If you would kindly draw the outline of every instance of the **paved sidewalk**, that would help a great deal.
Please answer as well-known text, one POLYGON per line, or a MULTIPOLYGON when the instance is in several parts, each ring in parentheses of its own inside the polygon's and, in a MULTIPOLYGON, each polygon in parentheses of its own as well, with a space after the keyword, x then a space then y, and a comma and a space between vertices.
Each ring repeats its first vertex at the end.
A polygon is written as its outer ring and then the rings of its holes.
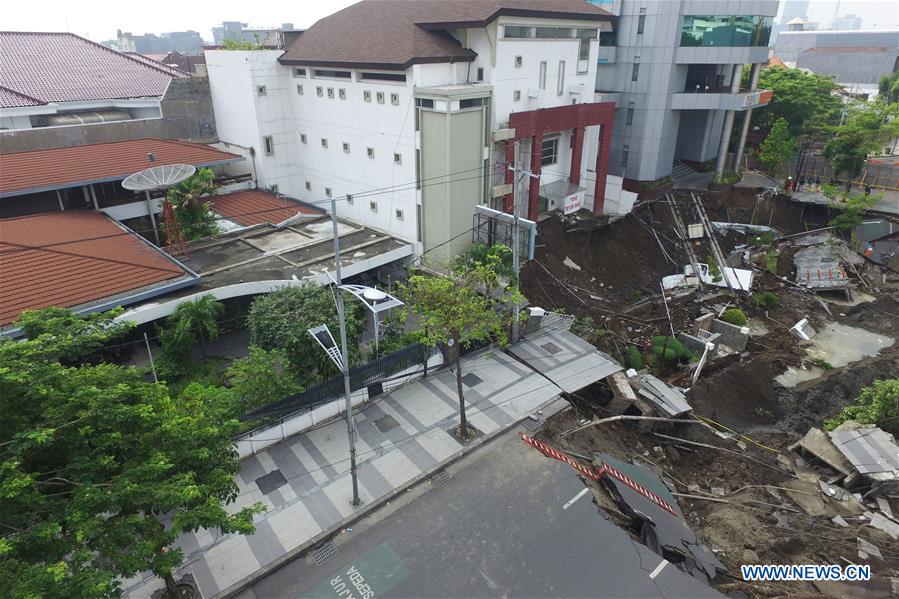
MULTIPOLYGON (((460 445, 448 431, 459 422, 454 373, 449 368, 405 385, 356 413, 359 491, 364 505, 354 510, 351 504, 351 483, 345 420, 341 419, 290 438, 241 461, 238 500, 227 508, 234 511, 258 501, 269 509, 257 517, 255 535, 220 535, 215 531, 202 530, 178 540, 186 558, 178 574, 192 573, 206 599, 230 593, 317 543, 403 489, 423 479, 487 439, 502 433, 539 409, 554 403, 553 411, 568 404, 557 399, 561 388, 500 350, 477 354, 462 361, 468 421, 484 435, 468 446, 460 445)), ((582 358, 594 349, 567 331, 541 332, 527 340, 545 344, 553 350, 541 358, 556 371, 575 370, 578 377, 596 367, 582 358)), ((126 595, 133 598, 148 597, 163 584, 157 577, 148 574, 125 582, 126 595)))

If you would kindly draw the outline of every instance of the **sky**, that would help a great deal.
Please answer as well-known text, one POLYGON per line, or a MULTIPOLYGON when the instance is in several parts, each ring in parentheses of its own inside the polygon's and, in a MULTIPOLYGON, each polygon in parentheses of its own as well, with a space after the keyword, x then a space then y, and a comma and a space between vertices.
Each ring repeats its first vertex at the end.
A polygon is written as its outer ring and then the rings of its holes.
MULTIPOLYGON (((7 2, 0 14, 0 29, 26 31, 68 31, 99 41, 115 39, 117 28, 137 34, 187 30, 196 30, 208 41, 212 40, 211 28, 223 21, 242 21, 257 26, 279 26, 284 22, 292 22, 296 28, 306 28, 319 19, 351 4, 356 0, 296 0, 292 2, 267 0, 218 0, 214 2, 200 2, 188 0, 154 0, 142 2, 115 0, 43 0, 35 5, 25 2, 7 2)), ((894 0, 811 0, 809 20, 819 22, 822 28, 827 28, 836 8, 839 16, 853 12, 863 19, 863 28, 894 29, 899 23, 899 4, 894 0)))

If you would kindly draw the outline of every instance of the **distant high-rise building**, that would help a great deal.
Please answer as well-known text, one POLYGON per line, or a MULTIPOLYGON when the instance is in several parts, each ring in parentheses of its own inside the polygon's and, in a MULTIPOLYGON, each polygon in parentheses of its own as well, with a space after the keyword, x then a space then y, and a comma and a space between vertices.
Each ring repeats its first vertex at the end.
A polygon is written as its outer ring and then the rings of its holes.
POLYGON ((784 24, 788 23, 797 17, 799 17, 807 21, 808 19, 809 0, 785 0, 783 12, 779 21, 779 23, 784 24))
POLYGON ((220 25, 212 28, 215 46, 221 46, 227 40, 255 43, 265 46, 281 46, 280 31, 294 31, 294 23, 282 23, 280 27, 263 27, 251 28, 247 23, 228 21, 223 21, 220 25))
POLYGON ((862 19, 854 14, 848 14, 836 19, 835 18, 832 24, 832 30, 861 30, 862 19))
POLYGON ((143 35, 137 35, 119 30, 117 34, 117 42, 118 50, 122 52, 135 52, 143 54, 178 52, 182 54, 200 54, 204 44, 202 38, 198 32, 194 31, 167 32, 158 35, 151 33, 143 35))

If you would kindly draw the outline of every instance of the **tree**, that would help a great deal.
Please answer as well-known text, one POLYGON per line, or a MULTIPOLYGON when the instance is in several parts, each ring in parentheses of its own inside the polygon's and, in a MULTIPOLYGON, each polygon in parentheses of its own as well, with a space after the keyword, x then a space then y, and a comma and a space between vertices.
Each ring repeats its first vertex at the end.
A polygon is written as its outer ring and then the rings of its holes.
MULTIPOLYGON (((309 328, 324 324, 336 335, 339 328, 335 299, 330 289, 310 283, 305 283, 299 286, 282 289, 254 299, 249 311, 248 324, 253 344, 267 350, 277 349, 284 350, 290 361, 292 370, 304 385, 316 379, 317 375, 336 372, 336 367, 308 333, 309 328)), ((359 302, 347 301, 345 307, 348 342, 351 352, 351 363, 354 351, 358 353, 354 341, 364 331, 365 321, 362 312, 364 308, 359 302)))
POLYGON ((218 319, 224 314, 225 309, 224 304, 209 294, 193 300, 185 301, 178 305, 175 311, 169 318, 169 323, 171 327, 176 341, 188 347, 198 338, 201 344, 203 356, 207 355, 206 339, 215 339, 219 333, 218 319))
POLYGON ((302 387, 291 370, 287 353, 282 350, 267 350, 251 345, 249 356, 234 361, 226 372, 226 376, 238 397, 242 400, 245 411, 281 400, 302 391, 302 387))
POLYGON ((175 591, 173 573, 183 555, 172 543, 183 533, 211 527, 225 532, 252 533, 252 516, 262 508, 256 506, 229 515, 223 504, 236 499, 238 463, 231 437, 238 429, 236 401, 229 390, 193 385, 173 399, 164 385, 145 382, 137 369, 104 363, 67 366, 60 362, 60 356, 78 356, 81 346, 112 341, 119 331, 109 318, 91 318, 91 331, 86 334, 77 316, 70 316, 73 326, 62 335, 43 333, 25 342, 0 341, 0 402, 5 416, 0 421, 0 553, 0 576, 6 597, 106 597, 118 595, 121 580, 148 569, 165 578, 170 593, 175 591), (104 323, 110 334, 100 340, 104 323))
POLYGON ((847 179, 847 192, 851 187, 851 181, 862 173, 868 155, 879 150, 881 142, 899 137, 899 104, 888 104, 884 102, 868 102, 852 105, 848 108, 843 124, 836 129, 835 135, 830 138, 823 150, 823 155, 829 162, 835 172, 845 174, 847 179))
POLYGON ((786 120, 779 117, 772 127, 768 135, 761 145, 759 158, 763 164, 773 176, 777 177, 786 165, 794 156, 797 150, 797 146, 786 120))
POLYGON ((508 342, 507 329, 511 321, 507 307, 514 302, 522 303, 523 298, 515 286, 497 288, 498 276, 495 260, 491 260, 486 263, 475 261, 469 269, 449 268, 449 276, 429 276, 418 274, 410 276, 407 283, 399 285, 400 296, 406 301, 408 310, 415 314, 423 330, 426 345, 442 345, 450 362, 454 365, 458 398, 460 407, 460 422, 458 434, 461 439, 468 439, 468 431, 461 371, 461 347, 469 347, 475 342, 495 341, 504 346, 508 342))
POLYGON ((815 137, 826 131, 828 126, 835 124, 841 107, 841 99, 833 93, 839 86, 829 77, 794 69, 772 67, 761 70, 759 79, 758 89, 768 89, 773 91, 772 101, 763 109, 758 109, 753 112, 753 126, 759 127, 766 135, 780 118, 785 119, 793 136, 808 135, 815 137))
POLYGON ((896 71, 891 74, 881 76, 879 83, 879 98, 888 103, 899 103, 899 71, 896 71))
POLYGON ((821 190, 825 196, 836 201, 830 206, 839 212, 828 224, 844 231, 851 231, 862 224, 865 211, 870 208, 880 199, 880 195, 872 195, 852 194, 836 186, 824 185, 821 190))
POLYGON ((203 197, 216 194, 218 187, 214 182, 214 174, 210 168, 201 168, 193 175, 169 189, 166 196, 173 206, 177 223, 185 237, 189 239, 198 239, 219 233, 220 229, 216 222, 215 217, 207 204, 201 201, 203 197))
POLYGON ((899 379, 875 380, 872 386, 862 389, 854 404, 846 407, 836 416, 825 423, 825 428, 832 431, 845 421, 850 420, 863 424, 873 424, 894 435, 899 435, 899 379))

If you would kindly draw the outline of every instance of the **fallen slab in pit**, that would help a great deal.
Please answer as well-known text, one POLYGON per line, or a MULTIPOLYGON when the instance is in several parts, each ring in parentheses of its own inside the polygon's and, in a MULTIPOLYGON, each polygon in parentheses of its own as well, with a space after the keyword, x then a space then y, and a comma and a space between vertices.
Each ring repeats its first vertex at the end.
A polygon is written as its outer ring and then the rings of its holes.
POLYGON ((541 329, 512 346, 507 350, 511 355, 551 381, 566 392, 573 393, 593 383, 623 370, 618 362, 569 331, 560 329, 552 330, 541 329))
POLYGON ((671 386, 652 375, 647 373, 638 375, 632 379, 632 384, 639 395, 652 403, 657 409, 661 415, 673 418, 677 418, 692 411, 692 408, 681 391, 677 388, 671 386))

